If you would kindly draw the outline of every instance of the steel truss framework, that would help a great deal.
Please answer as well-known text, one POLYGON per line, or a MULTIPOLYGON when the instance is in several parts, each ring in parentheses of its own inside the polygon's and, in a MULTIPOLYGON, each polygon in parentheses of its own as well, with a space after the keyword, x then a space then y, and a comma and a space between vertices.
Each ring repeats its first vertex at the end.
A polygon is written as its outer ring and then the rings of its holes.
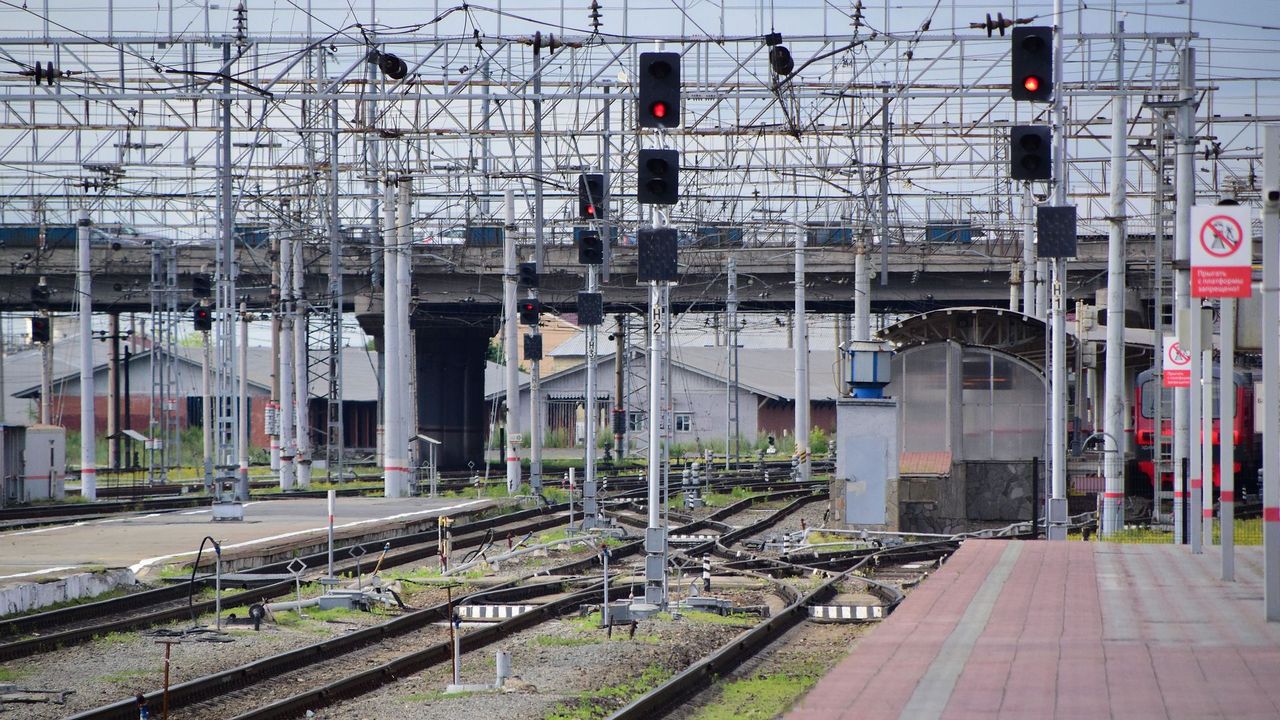
MULTIPOLYGON (((329 136, 337 134, 339 217, 347 237, 376 235, 377 181, 389 171, 414 175, 419 240, 455 238, 463 225, 501 224, 500 192, 512 185, 528 199, 539 182, 548 200, 543 221, 553 240, 569 236, 575 175, 599 167, 606 142, 615 160, 613 217, 635 223, 633 160, 638 136, 627 78, 651 41, 603 35, 556 37, 560 47, 536 49, 531 35, 447 35, 441 22, 434 33, 344 33, 312 37, 272 33, 195 39, 119 35, 112 44, 80 36, 0 38, 0 47, 21 67, 50 59, 64 75, 50 88, 16 72, 0 78, 0 222, 59 222, 88 202, 96 222, 128 224, 187 241, 216 237, 220 100, 231 99, 236 224, 278 227, 286 221, 286 200, 314 244, 328 241, 329 136), (532 58, 541 53, 543 176, 533 176, 532 58), (411 74, 392 82, 365 60, 373 48, 407 59, 411 74), (605 103, 612 103, 611 126, 603 124, 605 103), (223 90, 223 73, 234 79, 229 93, 223 90)), ((670 217, 680 227, 744 226, 747 242, 783 241, 782 218, 853 228, 855 238, 877 225, 877 182, 888 172, 893 241, 918 242, 926 223, 968 220, 996 239, 994 255, 1015 256, 1021 188, 1007 179, 1007 126, 1047 121, 1046 106, 1013 103, 1006 97, 1008 39, 927 33, 877 34, 864 28, 847 35, 786 37, 800 70, 788 79, 770 73, 760 37, 670 37, 663 42, 684 55, 684 127, 670 134, 670 144, 682 150, 681 201, 670 217), (891 118, 889 166, 880 167, 880 94, 888 91, 891 118)), ((1080 205, 1085 229, 1104 230, 1111 65, 1116 34, 1068 35, 1069 196, 1080 205)), ((1212 89, 1203 95, 1199 137, 1217 139, 1212 174, 1200 180, 1248 194, 1255 187, 1256 117, 1214 108, 1212 89)), ((1176 93, 1175 53, 1191 36, 1127 34, 1128 95, 1144 100, 1169 99, 1176 93)), ((1160 182, 1148 165, 1132 174, 1130 232, 1150 233, 1150 198, 1160 182)), ((1148 161, 1156 113, 1142 109, 1131 118, 1132 158, 1148 161)), ((518 218, 527 224, 533 212, 527 203, 518 218)))

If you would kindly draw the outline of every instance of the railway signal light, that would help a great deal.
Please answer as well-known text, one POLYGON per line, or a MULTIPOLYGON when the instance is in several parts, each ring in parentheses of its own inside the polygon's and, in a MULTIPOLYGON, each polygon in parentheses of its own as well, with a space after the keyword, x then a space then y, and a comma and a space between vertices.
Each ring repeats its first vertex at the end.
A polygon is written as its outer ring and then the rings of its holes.
POLYGON ((670 205, 677 204, 679 195, 679 150, 643 149, 638 152, 638 166, 637 198, 640 203, 670 205))
POLYGON ((1010 178, 1017 180, 1049 180, 1052 176, 1052 148, 1050 127, 1046 126, 1015 126, 1011 128, 1010 141, 1010 178))
POLYGON ((673 52, 648 52, 640 54, 639 65, 639 105, 637 111, 639 126, 649 128, 671 128, 680 126, 680 54, 673 52))
POLYGON ((599 265, 604 263, 604 247, 602 239, 599 233, 595 231, 584 231, 579 234, 578 245, 578 263, 588 265, 599 265))
POLYGON ((33 316, 31 319, 31 326, 30 328, 32 343, 49 343, 51 339, 50 319, 46 316, 33 316))
POLYGON ((604 202, 604 176, 600 174, 583 174, 579 176, 578 191, 578 214, 580 219, 593 220, 605 218, 606 208, 604 202))
POLYGON ((541 312, 541 304, 539 300, 530 298, 518 301, 517 305, 520 324, 535 326, 538 325, 541 312))
POLYGON ((642 282, 653 281, 678 281, 678 235, 675 228, 667 227, 639 229, 637 241, 638 249, 637 280, 642 282))
POLYGON ((518 267, 517 279, 518 287, 527 288, 539 288, 539 278, 537 270, 537 265, 534 263, 520 263, 518 267))
POLYGON ((209 298, 212 296, 212 279, 208 274, 200 273, 192 276, 192 293, 193 297, 198 299, 209 298))
POLYGON ((524 349, 524 359, 532 361, 543 359, 543 350, 542 335, 528 334, 523 337, 524 349))
POLYGON ((195 330, 199 332, 206 332, 212 330, 212 316, 208 307, 202 306, 196 306, 193 310, 192 315, 192 319, 195 330))
POLYGON ((1043 26, 1015 27, 1012 31, 1011 65, 1012 71, 1011 97, 1015 100, 1023 100, 1035 102, 1048 102, 1053 96, 1053 41, 1052 28, 1043 26))

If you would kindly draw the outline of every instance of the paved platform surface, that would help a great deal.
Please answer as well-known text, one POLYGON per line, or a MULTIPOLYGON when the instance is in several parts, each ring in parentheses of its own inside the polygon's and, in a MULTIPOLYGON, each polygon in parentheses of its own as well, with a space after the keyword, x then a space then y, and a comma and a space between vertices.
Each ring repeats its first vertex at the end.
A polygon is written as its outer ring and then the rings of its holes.
POLYGON ((971 540, 906 599, 892 616, 873 630, 787 716, 788 720, 881 719, 932 720, 1071 718, 1130 720, 1177 718, 1280 718, 1280 625, 1263 621, 1261 548, 1238 548, 1236 583, 1221 582, 1218 548, 1193 557, 1185 547, 1072 542, 971 540))
MULTIPOLYGON (((154 565, 193 556, 206 534, 224 543, 224 555, 268 545, 327 535, 327 500, 320 498, 255 500, 245 504, 245 521, 212 522, 210 508, 150 513, 0 533, 0 586, 56 577, 93 568, 132 567, 136 573, 154 565)), ((342 497, 337 500, 335 514, 335 536, 342 537, 363 533, 385 526, 408 523, 448 513, 476 511, 492 505, 493 500, 452 498, 397 498, 342 497)))

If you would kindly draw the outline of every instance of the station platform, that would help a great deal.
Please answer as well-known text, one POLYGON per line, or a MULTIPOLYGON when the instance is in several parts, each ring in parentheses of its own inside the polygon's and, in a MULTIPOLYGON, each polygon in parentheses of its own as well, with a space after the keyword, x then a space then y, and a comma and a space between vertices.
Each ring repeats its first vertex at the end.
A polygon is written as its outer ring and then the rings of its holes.
MULTIPOLYGON (((300 543, 327 543, 327 500, 320 497, 245 502, 243 521, 211 522, 211 508, 146 513, 0 533, 0 590, 11 585, 38 582, 104 568, 127 568, 139 576, 167 563, 192 560, 203 538, 210 536, 223 544, 223 559, 231 568, 271 554, 275 550, 300 543)), ((439 515, 477 512, 493 505, 493 499, 340 497, 335 504, 335 538, 368 537, 422 529, 435 524, 439 515)))
POLYGON ((1280 624, 1265 622, 1262 601, 1262 548, 1237 547, 1237 582, 1221 582, 1219 548, 1206 548, 1204 555, 1191 555, 1185 546, 1071 542, 969 540, 946 564, 911 593, 893 614, 869 633, 787 716, 788 720, 879 719, 1103 718, 1130 719, 1280 718, 1280 624))

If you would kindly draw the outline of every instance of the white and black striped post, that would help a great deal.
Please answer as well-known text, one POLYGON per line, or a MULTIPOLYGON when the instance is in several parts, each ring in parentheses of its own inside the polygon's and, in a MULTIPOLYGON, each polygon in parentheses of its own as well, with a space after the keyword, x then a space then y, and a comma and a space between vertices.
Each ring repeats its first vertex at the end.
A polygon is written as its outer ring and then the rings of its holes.
POLYGON ((711 588, 711 562, 709 554, 704 554, 702 560, 702 574, 703 592, 710 592, 711 588))

